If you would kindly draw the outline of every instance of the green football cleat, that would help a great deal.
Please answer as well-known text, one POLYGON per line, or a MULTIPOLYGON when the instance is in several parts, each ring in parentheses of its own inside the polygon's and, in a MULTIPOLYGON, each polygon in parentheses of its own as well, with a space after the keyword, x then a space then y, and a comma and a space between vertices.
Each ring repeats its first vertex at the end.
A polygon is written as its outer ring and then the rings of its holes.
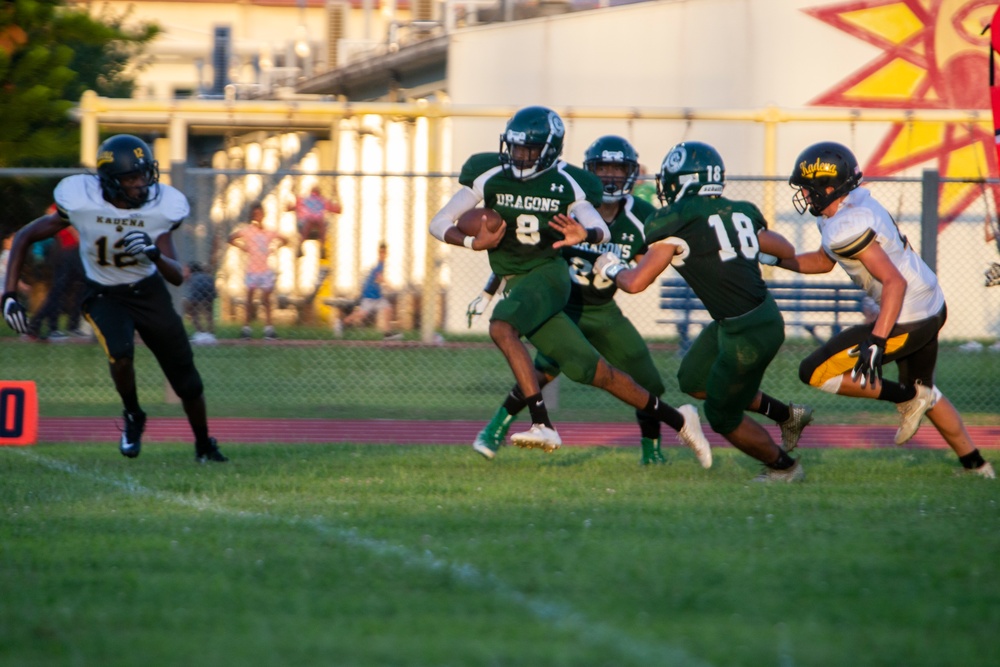
POLYGON ((472 445, 474 450, 488 460, 494 460, 497 451, 505 444, 507 433, 515 417, 508 414, 505 408, 501 407, 486 426, 478 433, 472 445))
POLYGON ((663 455, 660 448, 660 438, 653 439, 642 437, 641 441, 642 457, 641 455, 640 465, 662 464, 667 463, 663 455))

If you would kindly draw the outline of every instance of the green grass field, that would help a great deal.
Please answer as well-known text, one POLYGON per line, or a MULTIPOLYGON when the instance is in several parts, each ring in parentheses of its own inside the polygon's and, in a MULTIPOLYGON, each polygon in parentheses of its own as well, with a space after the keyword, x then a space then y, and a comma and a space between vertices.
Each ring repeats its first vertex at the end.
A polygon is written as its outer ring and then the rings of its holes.
MULTIPOLYGON (((250 417, 461 419, 488 419, 511 387, 514 379, 500 352, 482 337, 451 340, 444 346, 384 345, 374 341, 323 342, 315 338, 325 332, 306 329, 280 332, 287 340, 274 344, 234 344, 195 348, 196 361, 204 379, 210 417, 250 417)), ((42 416, 119 416, 120 402, 113 389, 101 348, 90 344, 30 344, 0 335, 0 379, 37 381, 42 416)), ((894 423, 897 414, 890 407, 826 394, 799 382, 798 363, 816 347, 812 341, 788 340, 769 369, 762 389, 774 396, 815 407, 817 423, 894 423)), ((971 424, 1000 424, 1000 392, 995 391, 999 355, 989 353, 963 354, 950 344, 942 346, 937 375, 938 384, 971 424)), ((600 390, 562 380, 554 417, 562 421, 633 421, 633 410, 600 390)), ((182 416, 181 406, 166 402, 163 376, 147 349, 139 346, 136 357, 140 398, 151 416, 182 416)), ((665 399, 675 405, 691 401, 677 390, 676 374, 681 359, 670 342, 653 342, 653 356, 667 387, 665 399)), ((886 368, 886 377, 896 377, 895 365, 886 368)))
POLYGON ((0 448, 0 665, 236 665, 621 666, 992 665, 1000 619, 1000 515, 996 482, 953 476, 957 463, 948 451, 808 449, 803 454, 808 478, 802 485, 768 486, 748 482, 757 471, 747 458, 722 448, 711 471, 700 470, 687 450, 669 449, 667 466, 639 468, 633 449, 565 448, 551 455, 506 449, 490 464, 462 446, 226 445, 231 463, 198 467, 187 444, 147 446, 138 460, 124 460, 111 444, 0 448))

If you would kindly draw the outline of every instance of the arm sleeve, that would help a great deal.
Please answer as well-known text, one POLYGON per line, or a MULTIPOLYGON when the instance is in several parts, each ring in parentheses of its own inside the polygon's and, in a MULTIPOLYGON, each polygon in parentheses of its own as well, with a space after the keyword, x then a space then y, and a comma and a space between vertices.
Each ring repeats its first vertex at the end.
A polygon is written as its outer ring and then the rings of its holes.
POLYGON ((482 200, 469 187, 462 187, 431 220, 429 226, 429 233, 440 241, 445 241, 444 237, 447 231, 461 214, 475 207, 482 200))
POLYGON ((594 206, 589 201, 581 200, 576 202, 569 207, 568 212, 585 228, 589 230, 594 229, 599 230, 602 236, 598 243, 602 243, 610 240, 610 232, 605 222, 594 206))

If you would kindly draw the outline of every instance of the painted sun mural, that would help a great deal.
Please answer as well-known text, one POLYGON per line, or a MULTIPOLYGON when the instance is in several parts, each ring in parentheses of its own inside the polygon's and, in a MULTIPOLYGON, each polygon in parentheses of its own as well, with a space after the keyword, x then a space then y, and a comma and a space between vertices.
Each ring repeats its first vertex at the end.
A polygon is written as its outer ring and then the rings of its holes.
MULTIPOLYGON (((997 8, 997 0, 858 0, 802 10, 809 15, 880 49, 879 55, 810 102, 811 105, 862 108, 989 110, 989 34, 982 34, 997 8)), ((894 123, 863 168, 867 177, 892 176, 919 165, 937 169, 943 178, 984 178, 998 174, 992 126, 987 112, 980 123, 948 123, 921 121, 894 123)), ((956 219, 975 199, 982 196, 982 188, 975 184, 944 184, 940 194, 940 218, 943 225, 956 219)))

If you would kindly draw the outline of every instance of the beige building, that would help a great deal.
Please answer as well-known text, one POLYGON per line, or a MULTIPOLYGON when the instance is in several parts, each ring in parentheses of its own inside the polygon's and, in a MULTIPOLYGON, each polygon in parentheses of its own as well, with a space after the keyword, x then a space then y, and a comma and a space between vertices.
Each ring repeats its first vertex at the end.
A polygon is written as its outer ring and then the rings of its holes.
MULTIPOLYGON (((345 6, 342 38, 322 42, 334 5, 314 1, 134 2, 135 16, 154 15, 168 32, 156 47, 169 53, 171 26, 193 27, 194 7, 206 8, 196 53, 211 53, 211 30, 227 16, 237 56, 229 59, 235 105, 221 99, 172 100, 180 89, 208 88, 214 73, 188 64, 186 84, 155 72, 170 59, 156 57, 141 82, 146 95, 160 99, 99 101, 90 110, 82 104, 84 144, 111 130, 153 134, 161 163, 199 163, 213 137, 212 168, 286 169, 313 175, 336 171, 336 190, 344 207, 333 235, 332 292, 352 294, 384 238, 395 239, 386 278, 395 286, 432 290, 439 281, 431 273, 442 268, 441 284, 448 285, 445 328, 464 331, 464 305, 477 293, 487 271, 481 255, 427 244, 426 219, 455 181, 425 175, 455 171, 471 152, 495 150, 505 117, 519 106, 544 103, 567 119, 566 157, 578 163, 586 146, 599 134, 619 133, 634 143, 648 174, 654 173, 667 148, 683 138, 707 141, 723 151, 729 176, 775 176, 777 183, 754 195, 777 228, 804 246, 815 243, 810 230, 792 210, 784 175, 802 147, 820 139, 840 141, 855 149, 869 177, 889 175, 917 180, 931 167, 952 178, 989 173, 994 147, 987 102, 971 109, 969 91, 986 92, 986 38, 980 33, 992 7, 949 0, 934 4, 934 13, 914 12, 910 3, 875 0, 655 0, 602 9, 595 3, 568 13, 566 3, 529 4, 535 15, 508 22, 497 18, 499 0, 472 11, 457 1, 425 4, 427 21, 413 21, 407 4, 390 11, 374 2, 345 6), (289 79, 264 78, 259 50, 267 44, 271 67, 289 67, 297 28, 304 25, 311 61, 289 79), (412 190, 398 197, 394 175, 414 174, 412 190), (283 13, 285 25, 257 17, 257 11, 283 13), (899 55, 904 47, 935 56, 934 60, 899 55), (247 99, 269 92, 282 99, 247 99)), ((954 294, 982 292, 982 264, 996 252, 982 242, 983 207, 996 209, 973 183, 941 186, 942 210, 957 210, 955 222, 941 231, 937 264, 942 284, 954 294)), ((238 218, 248 198, 270 195, 283 202, 311 181, 298 176, 288 184, 269 178, 234 181, 199 198, 204 224, 226 225, 238 218)), ((968 327, 949 326, 951 334, 983 336, 996 331, 997 295, 990 291, 970 308, 968 327)), ((911 239, 922 229, 920 198, 895 196, 894 213, 911 239)), ((651 292, 627 300, 642 330, 656 331, 656 294, 651 292)), ((94 154, 95 142, 80 154, 84 161, 94 154)))
POLYGON ((164 30, 143 57, 135 97, 142 99, 207 98, 225 97, 232 99, 299 97, 303 95, 334 95, 357 99, 396 101, 431 96, 439 91, 446 77, 446 36, 463 27, 561 14, 611 5, 610 0, 574 3, 570 0, 232 0, 70 0, 96 14, 127 17, 126 23, 154 22, 164 30))

